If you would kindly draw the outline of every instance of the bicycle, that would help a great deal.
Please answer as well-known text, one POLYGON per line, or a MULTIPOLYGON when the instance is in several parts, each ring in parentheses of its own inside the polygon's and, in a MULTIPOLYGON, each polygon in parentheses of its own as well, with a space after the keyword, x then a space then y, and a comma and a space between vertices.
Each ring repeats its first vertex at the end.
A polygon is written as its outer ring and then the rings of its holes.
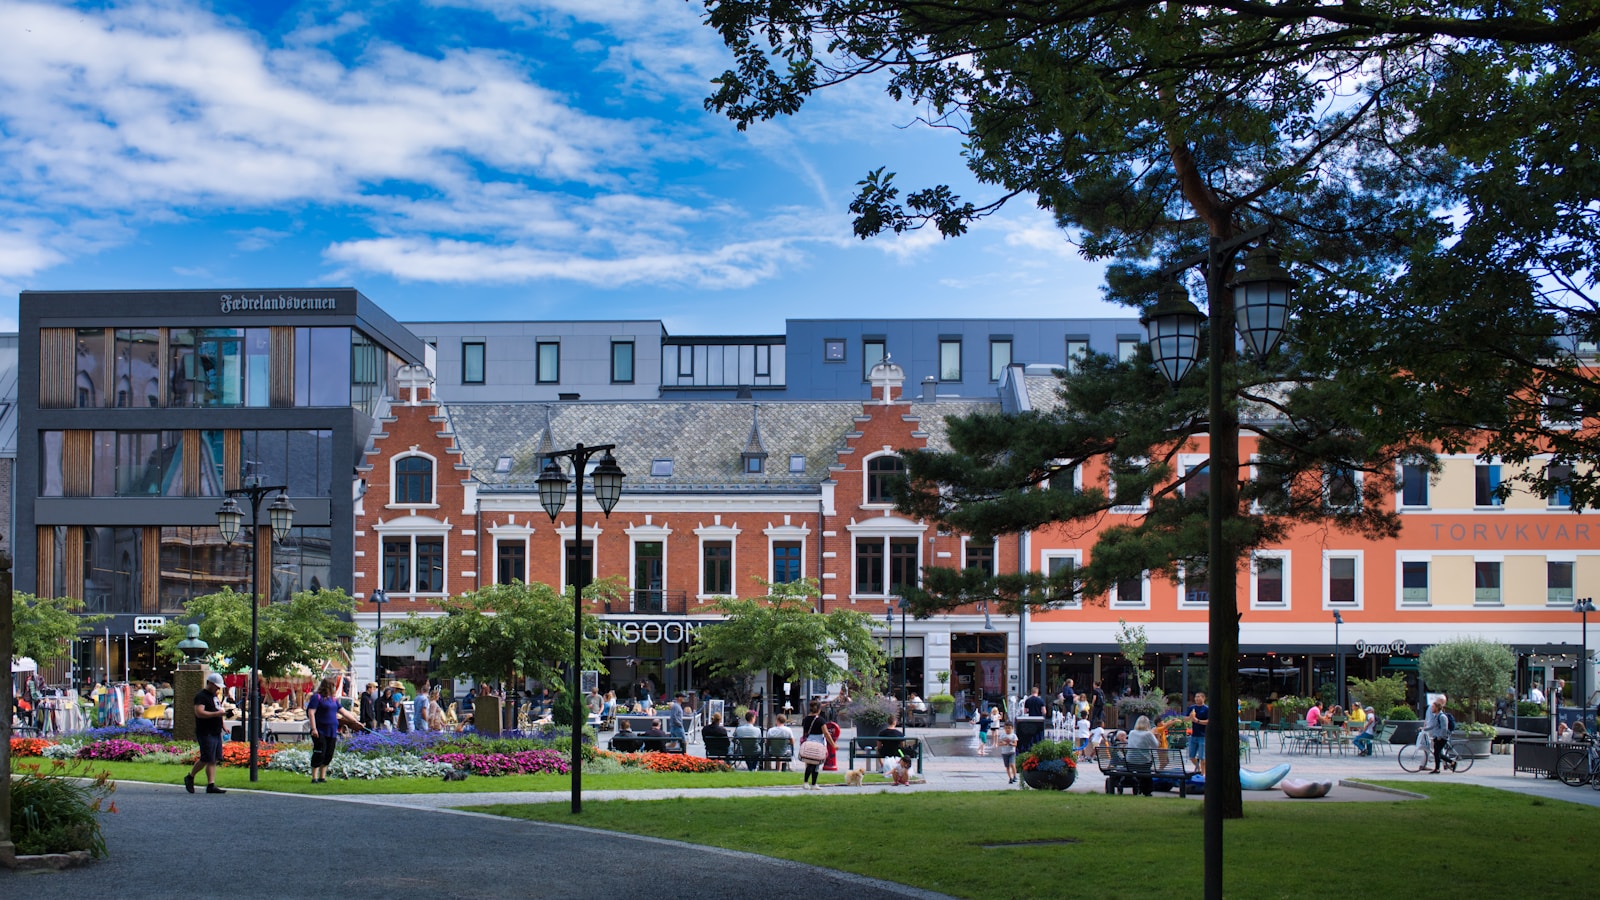
MULTIPOLYGON (((1414 743, 1403 748, 1397 755, 1398 764, 1404 771, 1415 773, 1431 767, 1433 763, 1433 755, 1430 741, 1426 746, 1414 743)), ((1458 753, 1447 744, 1441 758, 1442 767, 1458 774, 1467 772, 1473 764, 1473 758, 1458 753)))
POLYGON ((1587 747, 1580 747, 1566 750, 1558 757, 1556 770, 1557 776, 1565 785, 1576 787, 1588 783, 1596 790, 1600 790, 1600 744, 1590 742, 1587 747))

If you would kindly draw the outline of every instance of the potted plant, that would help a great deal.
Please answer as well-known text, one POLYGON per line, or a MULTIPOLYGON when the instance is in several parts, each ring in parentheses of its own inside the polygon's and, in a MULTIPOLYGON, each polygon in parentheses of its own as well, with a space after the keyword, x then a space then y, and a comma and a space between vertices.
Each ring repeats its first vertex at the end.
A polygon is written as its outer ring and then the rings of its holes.
POLYGON ((898 715, 898 704, 893 699, 880 695, 867 695, 856 699, 849 708, 858 738, 876 736, 893 716, 898 715))
POLYGON ((1258 698, 1251 696, 1241 696, 1238 701, 1239 707, 1239 717, 1240 721, 1245 722, 1255 721, 1258 715, 1258 711, 1262 704, 1258 698))
POLYGON ((1474 637, 1463 637, 1433 645, 1425 649, 1419 657, 1419 672, 1425 683, 1442 691, 1449 697, 1449 706, 1471 722, 1477 722, 1480 713, 1492 709, 1495 698, 1505 695, 1510 687, 1516 664, 1516 655, 1501 643, 1474 637))
POLYGON ((1034 743, 1027 752, 1021 754, 1017 764, 1020 780, 1029 787, 1035 789, 1066 790, 1075 782, 1077 767, 1071 742, 1067 741, 1041 740, 1034 743))
POLYGON ((1451 735, 1450 746, 1458 753, 1475 758, 1483 758, 1490 755, 1492 743, 1498 732, 1494 726, 1482 723, 1472 722, 1459 725, 1451 735))
POLYGON ((933 695, 928 698, 928 702, 937 714, 942 715, 949 713, 954 709, 955 703, 955 699, 953 695, 946 693, 939 693, 933 695))
POLYGON ((1163 696, 1152 694, 1146 694, 1138 696, 1127 696, 1119 699, 1116 705, 1117 713, 1121 717, 1124 730, 1131 730, 1134 724, 1140 716, 1147 716, 1154 722, 1167 707, 1163 696))

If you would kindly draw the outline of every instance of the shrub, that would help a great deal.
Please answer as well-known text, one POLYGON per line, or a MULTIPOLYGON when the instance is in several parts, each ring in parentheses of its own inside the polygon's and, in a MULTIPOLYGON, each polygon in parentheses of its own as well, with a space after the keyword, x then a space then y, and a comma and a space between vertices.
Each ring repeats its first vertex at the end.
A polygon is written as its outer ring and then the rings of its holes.
MULTIPOLYGON (((338 779, 374 780, 395 777, 439 777, 454 768, 448 764, 426 760, 416 755, 388 754, 366 758, 342 753, 336 755, 328 767, 329 776, 338 779)), ((308 775, 310 771, 310 750, 289 747, 274 754, 267 767, 272 770, 308 775)))
POLYGON ((1548 711, 1545 705, 1525 700, 1517 702, 1517 715, 1520 717, 1543 717, 1547 715, 1548 711))
POLYGON ((1069 741, 1041 740, 1036 742, 1018 759, 1018 769, 1025 771, 1038 771, 1054 773, 1077 768, 1073 756, 1073 744, 1069 741))
POLYGON ((1450 697, 1451 705, 1466 712, 1475 722, 1477 714, 1492 708, 1493 698, 1504 695, 1510 687, 1517 657, 1502 644, 1494 641, 1468 637, 1432 645, 1424 650, 1419 658, 1420 675, 1430 687, 1437 687, 1450 697))
POLYGON ((45 749, 53 745, 52 741, 41 738, 20 738, 12 737, 10 741, 10 753, 13 758, 32 757, 40 757, 44 755, 45 749))
POLYGON ((74 756, 80 759, 109 761, 130 761, 140 759, 147 751, 147 745, 123 739, 97 740, 81 745, 74 756))
POLYGON ((1281 697, 1273 703, 1279 713, 1281 721, 1290 722, 1304 719, 1305 713, 1312 707, 1314 700, 1307 698, 1289 695, 1281 697))
POLYGON ((881 728, 898 712, 898 704, 890 698, 877 695, 858 698, 849 707, 850 714, 857 727, 881 728))
POLYGON ((82 745, 75 742, 67 741, 49 745, 43 749, 40 755, 44 758, 52 760, 67 760, 76 759, 78 751, 82 745))
POLYGON ((566 759, 555 750, 541 749, 509 754, 470 754, 450 752, 429 754, 425 757, 428 761, 443 763, 453 768, 463 769, 477 775, 490 776, 549 773, 554 774, 567 774, 571 769, 566 759))
POLYGON ((1391 708, 1384 718, 1390 721, 1416 721, 1418 717, 1415 711, 1408 706, 1402 705, 1398 705, 1391 708))
POLYGON ((1349 690, 1352 696, 1358 699, 1363 705, 1372 707, 1376 711, 1387 709, 1403 703, 1406 693, 1406 683, 1403 675, 1391 675, 1368 680, 1352 677, 1348 679, 1349 690))
POLYGON ((88 768, 57 761, 45 772, 38 763, 18 765, 11 784, 11 833, 17 853, 29 855, 87 850, 96 858, 105 857, 106 849, 98 816, 103 811, 116 812, 114 802, 102 811, 102 805, 116 789, 106 772, 92 773, 88 768))

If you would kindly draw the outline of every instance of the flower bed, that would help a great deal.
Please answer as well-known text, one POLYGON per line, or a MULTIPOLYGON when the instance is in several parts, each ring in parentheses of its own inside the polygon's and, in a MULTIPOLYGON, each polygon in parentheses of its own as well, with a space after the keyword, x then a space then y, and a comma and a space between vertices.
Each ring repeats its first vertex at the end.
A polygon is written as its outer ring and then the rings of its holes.
POLYGON ((430 761, 442 763, 477 775, 490 776, 525 774, 567 774, 570 770, 569 764, 557 750, 540 749, 513 753, 472 753, 450 752, 428 754, 425 758, 430 761))
POLYGON ((52 746, 54 742, 43 738, 22 738, 12 737, 10 741, 10 753, 13 758, 28 757, 42 757, 46 748, 52 746))
POLYGON ((147 745, 120 738, 96 740, 80 745, 75 754, 76 758, 91 760, 114 761, 134 761, 144 756, 147 751, 147 745))
MULTIPOLYGON (((224 743, 222 750, 222 764, 228 766, 249 766, 249 750, 250 746, 248 742, 236 742, 230 741, 224 743)), ((278 744, 258 743, 258 765, 263 765, 270 761, 272 757, 282 751, 278 744)))
POLYGON ((695 773, 732 771, 732 767, 724 762, 691 755, 653 752, 620 754, 606 753, 607 756, 620 762, 624 768, 641 769, 656 772, 680 772, 695 773))
MULTIPOLYGON (((328 768, 329 776, 336 779, 372 780, 395 777, 423 777, 436 778, 453 769, 451 765, 422 759, 416 755, 387 754, 366 758, 342 753, 335 756, 328 768)), ((275 753, 267 767, 272 770, 308 775, 310 771, 310 751, 296 748, 287 748, 275 753)))

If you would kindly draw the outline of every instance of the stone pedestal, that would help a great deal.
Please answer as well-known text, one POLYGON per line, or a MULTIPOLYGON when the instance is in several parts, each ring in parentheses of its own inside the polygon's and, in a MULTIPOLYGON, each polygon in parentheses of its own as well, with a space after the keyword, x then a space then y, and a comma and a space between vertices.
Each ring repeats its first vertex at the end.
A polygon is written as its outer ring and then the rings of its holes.
POLYGON ((476 698, 473 711, 474 725, 479 733, 488 736, 500 736, 502 729, 502 702, 500 698, 488 696, 476 698))
POLYGON ((206 677, 209 673, 201 663, 185 663, 176 670, 173 681, 173 698, 172 702, 174 739, 181 741, 195 741, 195 719, 193 698, 204 688, 206 677))

